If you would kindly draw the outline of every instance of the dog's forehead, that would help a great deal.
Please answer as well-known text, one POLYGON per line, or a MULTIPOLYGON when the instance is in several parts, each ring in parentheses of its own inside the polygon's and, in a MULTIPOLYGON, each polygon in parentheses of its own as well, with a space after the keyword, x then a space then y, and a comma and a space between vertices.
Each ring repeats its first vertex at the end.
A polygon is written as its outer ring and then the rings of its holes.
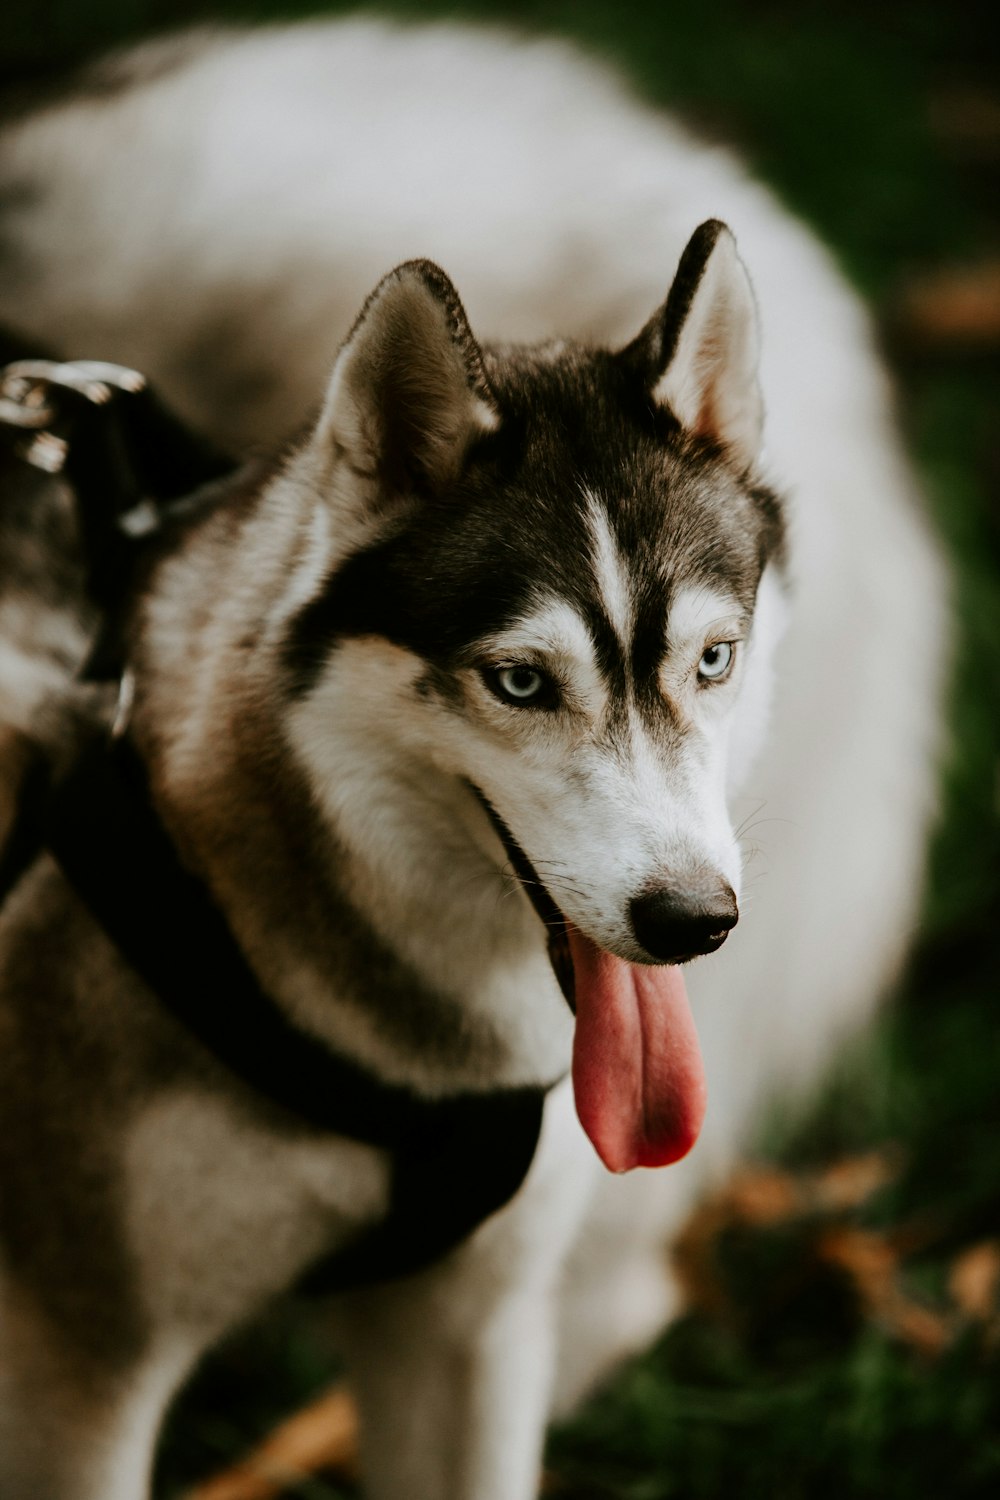
POLYGON ((484 606, 498 588, 512 619, 524 615, 538 597, 564 599, 572 603, 593 628, 596 621, 623 640, 654 625, 660 635, 673 598, 685 590, 704 588, 733 597, 747 614, 752 608, 767 546, 766 529, 753 496, 715 452, 679 437, 665 440, 662 423, 588 388, 552 391, 541 384, 539 399, 524 419, 525 430, 514 458, 472 464, 451 516, 443 516, 445 567, 468 567, 472 587, 477 573, 485 587, 484 606))
POLYGON ((453 485, 408 510, 399 529, 344 562, 290 630, 288 657, 300 686, 307 686, 321 657, 338 636, 380 634, 446 670, 468 662, 479 649, 536 612, 539 600, 560 600, 583 622, 604 678, 653 681, 666 652, 671 601, 694 588, 732 597, 749 616, 767 554, 781 547, 780 507, 743 484, 715 451, 683 439, 668 415, 654 411, 595 357, 550 361, 500 388, 501 423, 477 448, 453 485))

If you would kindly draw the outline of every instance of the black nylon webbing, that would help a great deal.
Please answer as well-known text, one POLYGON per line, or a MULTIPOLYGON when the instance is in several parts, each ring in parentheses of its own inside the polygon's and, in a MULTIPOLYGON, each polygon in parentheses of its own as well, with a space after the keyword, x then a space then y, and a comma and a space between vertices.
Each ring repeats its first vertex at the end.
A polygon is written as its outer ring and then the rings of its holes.
POLYGON ((311 1293, 408 1274, 440 1258, 512 1197, 524 1179, 536 1150, 547 1091, 543 1086, 431 1099, 379 1080, 295 1026, 264 993, 205 886, 183 866, 152 805, 140 762, 126 742, 95 740, 52 797, 46 843, 72 886, 124 957, 169 1012, 241 1081, 301 1122, 385 1149, 393 1155, 389 1217, 307 1274, 302 1286, 311 1293))

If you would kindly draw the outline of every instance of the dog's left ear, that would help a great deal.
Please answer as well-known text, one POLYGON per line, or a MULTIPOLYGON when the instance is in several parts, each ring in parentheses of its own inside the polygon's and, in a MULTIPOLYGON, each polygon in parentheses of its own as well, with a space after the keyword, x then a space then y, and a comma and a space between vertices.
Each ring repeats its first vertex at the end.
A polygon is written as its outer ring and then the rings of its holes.
POLYGON ((666 301, 632 343, 618 357, 639 368, 654 401, 667 406, 685 430, 723 445, 739 468, 747 471, 759 456, 764 409, 758 380, 759 336, 756 304, 749 278, 738 255, 733 234, 720 220, 709 220, 696 230, 684 251, 666 301))
POLYGON ((455 288, 443 271, 429 260, 404 263, 386 276, 367 300, 336 361, 315 438, 333 461, 347 461, 355 480, 367 485, 370 508, 376 511, 397 498, 439 491, 457 474, 471 444, 499 422, 480 351, 455 288))

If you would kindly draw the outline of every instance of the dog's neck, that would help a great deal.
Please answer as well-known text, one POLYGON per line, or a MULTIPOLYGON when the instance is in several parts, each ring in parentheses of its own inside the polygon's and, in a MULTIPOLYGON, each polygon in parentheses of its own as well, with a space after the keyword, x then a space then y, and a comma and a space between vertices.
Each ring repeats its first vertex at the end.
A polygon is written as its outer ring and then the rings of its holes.
POLYGON ((280 668, 280 623, 297 578, 317 562, 319 531, 305 501, 278 488, 238 514, 213 514, 155 574, 139 620, 133 736, 148 766, 157 804, 183 858, 208 884, 265 988, 302 1026, 387 1078, 433 1092, 550 1081, 568 1068, 572 1021, 551 971, 539 921, 505 866, 501 848, 473 796, 458 777, 413 754, 398 752, 362 696, 348 693, 293 708, 280 668))

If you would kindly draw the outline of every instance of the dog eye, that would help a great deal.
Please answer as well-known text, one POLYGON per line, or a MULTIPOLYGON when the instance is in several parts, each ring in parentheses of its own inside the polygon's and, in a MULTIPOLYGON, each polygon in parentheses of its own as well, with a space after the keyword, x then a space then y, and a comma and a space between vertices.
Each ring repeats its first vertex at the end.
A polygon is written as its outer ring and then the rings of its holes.
POLYGON ((729 675, 735 655, 735 644, 731 642, 717 642, 707 648, 702 655, 698 669, 698 675, 701 680, 711 682, 719 682, 729 675))
POLYGON ((556 691, 553 683, 547 676, 535 668, 525 665, 515 665, 507 667, 488 669, 483 675, 487 685, 501 701, 521 707, 553 707, 556 700, 556 691))

